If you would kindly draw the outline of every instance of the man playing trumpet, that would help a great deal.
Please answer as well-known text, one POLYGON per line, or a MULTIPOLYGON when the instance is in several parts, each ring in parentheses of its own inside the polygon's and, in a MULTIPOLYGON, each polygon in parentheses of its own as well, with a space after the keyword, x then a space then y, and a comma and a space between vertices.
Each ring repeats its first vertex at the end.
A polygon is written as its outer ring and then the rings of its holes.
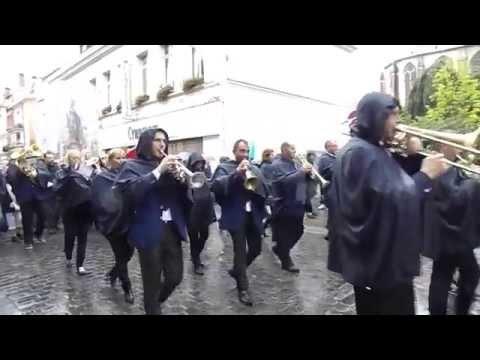
POLYGON ((246 140, 237 140, 232 150, 236 160, 229 160, 220 164, 216 169, 212 179, 212 189, 215 195, 217 203, 221 206, 221 217, 219 221, 220 229, 228 230, 233 240, 234 264, 229 273, 236 281, 237 285, 239 302, 252 307, 253 303, 248 292, 248 280, 246 272, 247 268, 261 252, 261 236, 263 232, 263 225, 262 221, 266 216, 265 203, 268 193, 265 181, 259 169, 253 167, 247 159, 249 154, 249 146, 246 140))

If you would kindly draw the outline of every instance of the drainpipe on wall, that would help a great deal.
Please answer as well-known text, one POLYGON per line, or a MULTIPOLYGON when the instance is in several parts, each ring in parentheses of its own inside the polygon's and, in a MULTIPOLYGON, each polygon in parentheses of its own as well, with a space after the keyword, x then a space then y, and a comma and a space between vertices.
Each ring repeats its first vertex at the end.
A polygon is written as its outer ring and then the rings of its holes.
POLYGON ((399 98, 399 89, 398 72, 398 68, 397 63, 395 60, 393 64, 394 74, 394 96, 397 100, 401 100, 399 98))

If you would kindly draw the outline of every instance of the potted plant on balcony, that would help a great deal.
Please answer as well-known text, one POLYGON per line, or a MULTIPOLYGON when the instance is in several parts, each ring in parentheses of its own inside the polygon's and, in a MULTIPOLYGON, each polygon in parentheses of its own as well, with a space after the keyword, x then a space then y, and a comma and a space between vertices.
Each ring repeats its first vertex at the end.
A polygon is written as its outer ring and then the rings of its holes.
POLYGON ((122 109, 122 102, 120 101, 116 107, 117 114, 118 113, 120 113, 122 109))
POLYGON ((111 105, 109 105, 105 107, 102 111, 102 115, 104 115, 104 116, 108 114, 112 111, 112 109, 111 105))
POLYGON ((193 77, 195 78, 188 79, 183 82, 183 90, 184 92, 188 92, 195 88, 195 87, 204 83, 204 79, 203 78, 199 78, 193 77))
POLYGON ((166 86, 162 86, 157 93, 157 100, 160 101, 165 101, 168 97, 173 91, 174 90, 172 85, 164 85, 166 86))
POLYGON ((149 100, 149 95, 148 95, 144 94, 146 95, 141 95, 136 97, 135 102, 136 105, 138 106, 144 103, 149 100))

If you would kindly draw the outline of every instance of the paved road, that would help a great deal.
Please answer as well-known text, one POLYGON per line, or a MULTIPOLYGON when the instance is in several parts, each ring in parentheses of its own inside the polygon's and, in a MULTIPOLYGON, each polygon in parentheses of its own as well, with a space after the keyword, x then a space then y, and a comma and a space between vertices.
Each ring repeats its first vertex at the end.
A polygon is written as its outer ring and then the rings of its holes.
MULTIPOLYGON (((339 276, 326 270, 327 242, 322 238, 325 234, 325 217, 306 221, 306 231, 293 253, 294 260, 302 272, 297 276, 280 270, 279 263, 271 250, 271 238, 264 239, 263 251, 249 270, 250 288, 255 304, 253 308, 246 307, 238 303, 234 281, 226 274, 232 263, 232 239, 221 237, 216 224, 212 225, 210 237, 203 255, 204 262, 207 266, 205 276, 193 275, 187 244, 184 244, 185 273, 183 282, 165 304, 163 314, 320 314, 355 314, 353 294, 351 286, 343 282, 339 276)), ((63 233, 51 236, 47 244, 35 245, 34 251, 26 252, 21 243, 12 243, 6 238, 0 241, 0 314, 72 314, 76 315, 91 314, 143 314, 141 277, 137 254, 130 263, 131 278, 136 296, 135 305, 124 304, 122 291, 119 286, 112 288, 104 279, 104 275, 112 265, 112 254, 108 244, 97 232, 90 232, 85 267, 92 273, 81 278, 72 270, 66 268, 63 252, 63 233)), ((422 276, 416 279, 417 311, 420 315, 428 313, 426 304, 431 264, 424 260, 422 276)))

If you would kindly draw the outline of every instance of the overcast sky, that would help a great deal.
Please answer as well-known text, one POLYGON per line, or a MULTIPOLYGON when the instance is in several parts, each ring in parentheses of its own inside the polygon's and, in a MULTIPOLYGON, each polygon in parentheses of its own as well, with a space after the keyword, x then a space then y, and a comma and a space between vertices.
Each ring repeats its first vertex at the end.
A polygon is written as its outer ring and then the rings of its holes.
MULTIPOLYGON (((79 56, 79 45, 0 45, 0 89, 7 86, 13 87, 17 82, 18 73, 24 72, 26 79, 34 75, 39 77, 44 76, 56 68, 65 64, 79 56)), ((357 45, 358 49, 355 55, 355 65, 352 74, 352 79, 350 91, 353 94, 361 93, 365 90, 378 90, 379 84, 379 75, 385 65, 391 61, 398 58, 409 55, 414 51, 422 50, 422 46, 412 45, 357 45)), ((312 96, 312 91, 309 84, 305 84, 305 92, 312 96)), ((430 50, 431 46, 427 45, 423 48, 430 50)))

